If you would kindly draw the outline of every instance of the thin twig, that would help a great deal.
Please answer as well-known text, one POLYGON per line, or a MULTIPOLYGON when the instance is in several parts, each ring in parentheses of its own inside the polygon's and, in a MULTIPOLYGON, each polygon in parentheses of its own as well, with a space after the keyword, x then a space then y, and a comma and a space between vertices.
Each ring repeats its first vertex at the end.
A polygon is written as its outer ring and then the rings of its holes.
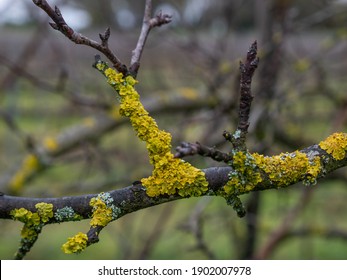
POLYGON ((253 97, 251 90, 252 77, 256 68, 257 68, 259 62, 259 58, 257 56, 257 40, 250 47, 245 62, 240 62, 240 72, 241 76, 240 81, 240 94, 239 115, 239 119, 237 129, 234 135, 232 135, 226 132, 223 134, 226 139, 230 141, 233 145, 234 149, 242 150, 246 150, 246 135, 248 131, 250 110, 253 97))
POLYGON ((209 147, 201 144, 198 142, 194 143, 182 142, 176 149, 177 153, 175 155, 176 158, 182 158, 186 156, 191 156, 197 154, 201 155, 205 157, 209 157, 217 161, 230 162, 228 161, 232 160, 232 155, 230 154, 225 153, 218 150, 213 147, 209 147))
POLYGON ((101 44, 79 33, 74 31, 65 21, 58 7, 53 8, 48 4, 46 0, 32 0, 34 4, 46 12, 49 17, 55 22, 50 24, 52 28, 61 32, 74 43, 89 46, 101 52, 112 62, 116 70, 124 74, 128 74, 128 69, 108 47, 108 40, 110 36, 110 30, 108 27, 104 33, 105 34, 98 34, 101 40, 101 44))
MULTIPOLYGON (((248 50, 245 63, 240 62, 240 70, 241 74, 240 83, 240 93, 239 116, 239 120, 237 129, 234 134, 224 131, 223 134, 224 138, 232 143, 234 149, 239 150, 246 151, 246 135, 248 131, 250 110, 253 97, 251 93, 251 89, 252 77, 256 68, 258 67, 259 59, 257 56, 257 42, 255 41, 248 50)), ((224 153, 213 148, 202 145, 198 142, 194 143, 188 143, 184 142, 179 146, 177 147, 175 157, 180 158, 190 155, 198 154, 207 157, 209 157, 217 161, 223 161, 227 163, 231 161, 233 158, 232 154, 228 153, 224 153)))
POLYGON ((152 0, 146 0, 145 8, 142 27, 140 35, 138 39, 137 44, 135 48, 132 52, 132 54, 129 71, 132 76, 136 78, 140 65, 140 61, 145 44, 149 33, 151 29, 157 26, 160 26, 164 24, 170 23, 172 16, 167 14, 163 14, 160 11, 155 17, 151 18, 152 10, 152 0))

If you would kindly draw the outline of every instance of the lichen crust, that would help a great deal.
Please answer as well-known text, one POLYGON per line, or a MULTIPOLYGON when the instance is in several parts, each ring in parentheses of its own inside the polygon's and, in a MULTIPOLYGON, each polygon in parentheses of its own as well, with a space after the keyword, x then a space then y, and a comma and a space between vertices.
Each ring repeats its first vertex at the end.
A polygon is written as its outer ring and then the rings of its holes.
POLYGON ((17 220, 25 224, 24 225, 21 231, 21 236, 20 247, 15 256, 19 258, 24 257, 25 253, 29 251, 37 239, 44 225, 49 222, 49 221, 53 216, 53 204, 41 202, 34 205, 38 212, 33 212, 29 210, 24 208, 14 209, 9 213, 13 218, 13 220, 17 220))
POLYGON ((227 196, 232 195, 236 195, 245 193, 249 192, 254 189, 256 185, 262 181, 262 177, 259 169, 256 163, 254 156, 247 151, 238 151, 233 153, 233 159, 230 163, 230 165, 233 169, 229 174, 229 179, 226 185, 224 186, 224 190, 227 196))
POLYGON ((266 156, 255 153, 253 155, 257 167, 264 171, 267 175, 271 182, 277 186, 278 188, 285 187, 294 183, 302 180, 305 184, 314 185, 316 181, 322 170, 320 159, 318 156, 314 157, 310 159, 305 153, 298 151, 290 153, 281 153, 280 155, 270 156, 266 156))
POLYGON ((59 222, 70 221, 78 221, 82 219, 82 217, 75 212, 72 207, 68 206, 65 206, 65 207, 57 209, 54 214, 54 216, 55 220, 59 222))
POLYGON ((68 238, 68 240, 66 243, 62 245, 61 250, 62 248, 63 252, 67 254, 78 253, 82 252, 87 246, 88 242, 88 237, 85 233, 79 232, 79 233, 72 237, 68 238))
POLYGON ((113 199, 110 194, 106 192, 107 193, 101 192, 97 197, 93 197, 90 201, 90 206, 92 206, 92 218, 89 224, 93 227, 100 226, 104 227, 110 222, 116 219, 117 219, 121 212, 120 208, 116 207, 113 203, 113 199))
POLYGON ((345 133, 334 133, 319 143, 320 148, 324 150, 329 154, 336 160, 341 160, 345 158, 347 149, 347 134, 345 133))
POLYGON ((207 192, 208 188, 208 183, 203 172, 190 164, 180 159, 175 158, 171 151, 171 137, 170 133, 159 129, 157 123, 148 113, 140 101, 140 97, 134 86, 138 82, 131 76, 124 77, 122 73, 117 73, 114 69, 110 68, 103 62, 98 62, 96 66, 106 77, 108 82, 118 93, 120 100, 119 113, 123 116, 128 117, 134 130, 138 138, 146 143, 146 147, 149 155, 149 160, 153 167, 152 175, 147 178, 143 178, 141 181, 146 188, 147 195, 152 197, 165 194, 169 195, 177 193, 182 196, 199 196, 207 192))
POLYGON ((36 155, 32 154, 29 154, 23 159, 22 164, 18 171, 13 175, 9 183, 9 187, 13 192, 18 193, 22 188, 24 184, 35 172, 41 168, 41 163, 39 159, 36 155))

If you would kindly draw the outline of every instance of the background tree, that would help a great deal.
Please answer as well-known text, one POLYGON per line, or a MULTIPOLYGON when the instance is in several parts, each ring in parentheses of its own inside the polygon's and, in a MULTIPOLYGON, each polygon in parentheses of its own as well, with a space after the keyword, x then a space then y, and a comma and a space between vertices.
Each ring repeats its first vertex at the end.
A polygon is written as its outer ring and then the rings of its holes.
MULTIPOLYGON (((231 148, 239 148, 238 144, 227 142, 221 134, 225 130, 234 132, 238 129, 239 83, 238 61, 244 58, 249 45, 256 37, 259 41, 261 62, 252 85, 255 100, 251 112, 246 145, 250 151, 270 155, 310 147, 302 152, 317 152, 319 156, 324 155, 323 150, 314 146, 333 132, 343 130, 346 122, 343 76, 344 29, 335 27, 338 20, 343 20, 341 6, 315 1, 306 6, 298 1, 221 1, 213 7, 206 1, 169 2, 162 1, 154 8, 167 7, 178 13, 173 23, 153 32, 148 39, 141 63, 137 78, 140 82, 136 87, 147 110, 156 117, 159 126, 173 134, 173 146, 178 146, 181 141, 198 141, 205 145, 187 144, 181 146, 180 157, 192 152, 211 156, 187 158, 196 167, 224 166, 221 181, 215 181, 215 169, 209 169, 210 186, 214 191, 225 184, 230 170, 225 163, 215 163, 216 153, 209 146, 226 152, 216 156, 230 157, 231 148), (202 3, 194 12, 190 12, 197 2, 202 3), (251 30, 252 25, 258 29, 258 35, 251 30), (220 10, 237 12, 223 14, 220 10)), ((112 91, 90 66, 96 50, 65 43, 64 39, 48 29, 45 18, 35 20, 35 27, 24 32, 11 26, 2 29, 7 38, 1 55, 2 87, 3 98, 1 107, 2 125, 1 189, 6 195, 1 198, 2 218, 10 218, 6 202, 13 201, 15 208, 30 206, 33 213, 39 210, 33 206, 49 197, 58 197, 52 201, 57 210, 60 196, 81 195, 89 199, 95 196, 85 194, 120 189, 114 192, 126 194, 133 192, 141 197, 140 205, 133 202, 131 210, 159 203, 148 198, 139 184, 123 189, 130 182, 150 176, 152 168, 148 161, 146 147, 137 141, 127 120, 119 116, 117 103, 112 91), (36 201, 18 197, 40 197, 36 201), (10 200, 7 194, 17 194, 16 198, 10 200), (14 52, 13 44, 20 47, 14 52)), ((346 227, 343 221, 345 210, 345 172, 342 168, 319 183, 319 188, 300 186, 276 192, 255 192, 241 197, 248 213, 243 219, 238 219, 226 204, 214 197, 195 198, 168 203, 127 215, 106 227, 100 235, 101 242, 93 245, 76 258, 341 258, 345 258, 346 227)), ((60 252, 59 247, 79 231, 88 232, 88 221, 46 226, 27 258, 74 258, 60 252)), ((139 31, 115 34, 112 27, 112 35, 109 39, 106 31, 101 37, 122 62, 128 66, 139 31)), ((23 225, 2 220, 3 239, 8 245, 1 248, 3 258, 11 258, 18 242, 13 237, 23 225)), ((134 14, 134 27, 140 24, 144 4, 134 0, 126 9, 134 14)), ((57 222, 57 218, 42 214, 39 219, 57 222)), ((32 4, 30 13, 37 16, 43 13, 32 4)), ((84 30, 84 34, 91 38, 96 37, 94 31, 84 30)), ((64 218, 78 219, 67 211, 64 218)), ((346 164, 343 159, 337 161, 342 165, 346 164)), ((118 70, 126 72, 123 68, 120 64, 118 70)), ((114 2, 121 7, 125 4, 114 2)), ((100 11, 94 7, 90 11, 100 11)))

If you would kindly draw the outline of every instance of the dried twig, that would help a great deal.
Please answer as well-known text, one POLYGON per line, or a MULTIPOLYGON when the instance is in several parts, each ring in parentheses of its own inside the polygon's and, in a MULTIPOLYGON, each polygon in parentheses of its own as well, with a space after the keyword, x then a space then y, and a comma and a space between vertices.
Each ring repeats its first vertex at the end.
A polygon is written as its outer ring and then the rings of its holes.
MULTIPOLYGON (((249 123, 249 117, 251 105, 253 98, 251 91, 252 75, 253 77, 254 72, 258 65, 259 59, 257 56, 257 42, 255 41, 251 46, 247 54, 245 63, 240 62, 240 70, 241 74, 240 85, 240 93, 239 116, 238 127, 234 134, 224 131, 223 136, 232 143, 235 150, 239 150, 246 151, 246 135, 248 131, 249 123)), ((215 149, 203 145, 197 142, 195 143, 185 143, 185 142, 176 148, 177 154, 176 152, 175 157, 180 158, 191 155, 199 154, 206 157, 209 157, 217 161, 223 161, 227 163, 233 159, 233 155, 230 153, 224 153, 215 149)))
POLYGON ((226 163, 231 160, 232 160, 232 155, 228 154, 225 153, 218 150, 213 147, 209 147, 201 144, 198 142, 194 143, 182 142, 180 146, 176 147, 177 154, 176 152, 175 157, 178 158, 182 158, 186 156, 199 154, 200 155, 214 159, 216 161, 222 161, 226 163))
POLYGON ((128 74, 128 69, 108 47, 108 40, 110 36, 110 30, 108 27, 104 33, 105 34, 98 34, 101 40, 101 44, 79 33, 74 31, 65 21, 58 7, 53 8, 44 0, 33 0, 33 3, 47 13, 47 15, 55 22, 50 24, 52 28, 61 32, 74 43, 89 46, 101 52, 112 62, 116 70, 124 74, 128 74))
POLYGON ((257 68, 259 62, 259 58, 257 56, 257 40, 251 46, 247 54, 245 63, 240 62, 240 70, 241 74, 240 83, 240 94, 239 115, 239 119, 237 128, 236 133, 232 135, 226 132, 223 134, 226 139, 230 141, 235 149, 246 151, 246 135, 248 131, 250 110, 253 97, 251 90, 252 77, 256 68, 257 68))
POLYGON ((151 17, 152 11, 152 0, 146 0, 144 15, 142 27, 140 35, 138 39, 137 44, 135 48, 132 52, 132 54, 129 71, 132 76, 135 77, 137 76, 137 73, 140 66, 140 61, 143 50, 149 33, 152 28, 166 24, 171 22, 171 16, 160 12, 154 17, 151 17))

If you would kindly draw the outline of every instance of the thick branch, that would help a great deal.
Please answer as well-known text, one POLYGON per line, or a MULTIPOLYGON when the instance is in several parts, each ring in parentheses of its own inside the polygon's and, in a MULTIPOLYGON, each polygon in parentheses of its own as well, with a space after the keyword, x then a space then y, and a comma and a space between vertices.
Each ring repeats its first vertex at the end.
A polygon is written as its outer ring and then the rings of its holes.
MULTIPOLYGON (((54 198, 32 198, 3 195, 0 196, 0 219, 11 219, 10 211, 16 208, 25 208, 31 211, 36 211, 35 204, 42 202, 54 204, 54 211, 69 206, 73 208, 77 214, 81 215, 85 219, 90 218, 91 214, 91 207, 89 204, 91 198, 96 197, 96 194, 86 194, 88 195, 54 198)), ((149 207, 184 198, 178 195, 165 195, 157 197, 148 197, 145 190, 141 184, 138 184, 115 190, 109 192, 114 201, 114 206, 121 208, 121 213, 120 217, 132 212, 149 207)), ((228 181, 228 173, 231 169, 228 167, 213 167, 205 170, 210 190, 218 190, 228 181)), ((53 223, 58 222, 53 220, 51 222, 53 223)))
MULTIPOLYGON (((54 210, 70 206, 80 215, 85 219, 90 217, 91 213, 91 208, 89 204, 91 198, 97 196, 94 194, 57 198, 29 198, 4 195, 0 195, 0 219, 11 219, 10 211, 16 208, 25 208, 31 211, 35 211, 35 204, 40 202, 51 203, 54 205, 54 210)), ((145 188, 140 184, 115 190, 109 192, 114 200, 114 205, 121 209, 120 217, 132 212, 149 207, 183 198, 177 194, 175 195, 162 195, 155 197, 151 197, 147 196, 145 188)), ((317 145, 313 145, 300 151, 310 157, 314 154, 315 157, 319 157, 324 164, 324 169, 318 174, 317 179, 321 178, 335 170, 347 165, 347 154, 340 160, 333 159, 332 155, 328 154, 317 145)), ((209 185, 206 195, 216 195, 225 185, 229 179, 228 175, 233 169, 230 167, 212 167, 203 170, 209 185)), ((263 180, 254 187, 251 191, 258 191, 272 189, 278 189, 278 185, 269 178, 265 174, 263 180)), ((303 180, 303 178, 298 178, 290 182, 284 187, 288 187, 303 180)), ((51 223, 57 222, 52 218, 51 223)), ((239 194, 245 194, 241 192, 239 194)))

